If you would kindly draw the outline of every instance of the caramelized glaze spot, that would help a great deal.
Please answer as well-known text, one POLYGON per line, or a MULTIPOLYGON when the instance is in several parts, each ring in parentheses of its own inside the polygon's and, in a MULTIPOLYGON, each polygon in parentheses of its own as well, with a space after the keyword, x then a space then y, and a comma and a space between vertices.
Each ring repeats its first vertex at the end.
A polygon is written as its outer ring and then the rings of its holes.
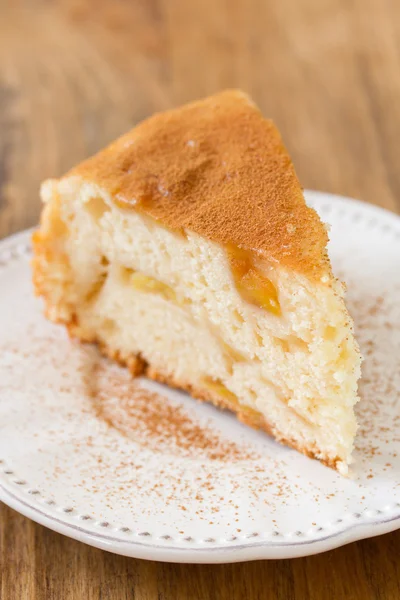
POLYGON ((226 248, 231 270, 234 280, 236 288, 244 300, 251 304, 268 311, 276 316, 281 316, 281 309, 278 297, 278 292, 271 280, 267 277, 256 267, 252 253, 249 251, 241 249, 231 244, 229 244, 226 248))

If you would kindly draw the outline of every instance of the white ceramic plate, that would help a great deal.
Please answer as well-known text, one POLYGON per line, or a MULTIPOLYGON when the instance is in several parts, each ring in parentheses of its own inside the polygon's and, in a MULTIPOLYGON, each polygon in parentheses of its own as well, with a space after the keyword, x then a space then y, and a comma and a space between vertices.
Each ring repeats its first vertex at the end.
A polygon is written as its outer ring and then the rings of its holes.
MULTIPOLYGON (((348 305, 356 321, 357 333, 365 358, 358 411, 360 427, 356 445, 353 479, 346 479, 327 468, 238 423, 233 416, 197 402, 186 395, 143 380, 142 385, 165 395, 166 406, 182 405, 180 414, 188 415, 189 436, 179 448, 169 437, 156 445, 148 435, 149 422, 139 436, 140 413, 133 429, 113 427, 100 417, 85 386, 91 379, 91 369, 101 361, 95 350, 70 342, 63 328, 48 323, 42 315, 42 301, 33 298, 29 267, 30 237, 29 231, 0 242, 0 498, 8 505, 36 521, 63 534, 101 548, 129 556, 167 561, 209 563, 302 556, 324 551, 355 540, 384 533, 400 527, 400 301, 400 219, 393 214, 359 202, 322 193, 307 192, 307 199, 332 226, 330 252, 336 273, 348 283, 348 305), (217 458, 203 441, 211 432, 216 446, 226 448, 217 458)), ((131 384, 124 370, 105 363, 105 374, 129 393, 131 384)), ((112 410, 119 410, 118 400, 112 410)))

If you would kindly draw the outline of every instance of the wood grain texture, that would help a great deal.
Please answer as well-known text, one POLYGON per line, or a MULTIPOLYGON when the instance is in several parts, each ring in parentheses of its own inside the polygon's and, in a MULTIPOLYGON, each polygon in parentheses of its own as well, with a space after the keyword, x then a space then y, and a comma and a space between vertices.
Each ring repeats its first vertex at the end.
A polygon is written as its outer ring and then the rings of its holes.
MULTIPOLYGON (((57 176, 149 114, 227 87, 238 86, 251 93, 266 114, 273 117, 281 130, 304 186, 353 196, 400 212, 400 170, 397 165, 400 134, 400 3, 396 0, 77 0, 0 0, 0 237, 35 224, 39 214, 38 185, 44 177, 57 176)), ((254 599, 315 600, 344 599, 400 599, 400 532, 352 544, 323 555, 301 559, 218 566, 167 565, 114 556, 60 536, 0 506, 0 600, 99 599, 107 600, 254 599)))

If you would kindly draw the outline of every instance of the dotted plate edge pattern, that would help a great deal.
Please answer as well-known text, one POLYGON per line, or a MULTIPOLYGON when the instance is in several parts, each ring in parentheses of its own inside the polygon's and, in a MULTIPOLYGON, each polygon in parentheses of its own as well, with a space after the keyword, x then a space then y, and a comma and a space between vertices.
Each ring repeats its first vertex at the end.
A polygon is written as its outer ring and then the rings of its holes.
MULTIPOLYGON (((391 522, 398 519, 400 528, 400 503, 385 506, 381 509, 375 510, 366 509, 361 512, 348 513, 330 523, 326 523, 322 526, 317 524, 306 531, 296 531, 283 534, 275 530, 268 532, 254 532, 217 539, 210 537, 202 539, 197 539, 187 536, 155 535, 147 531, 135 531, 131 528, 124 526, 118 526, 109 522, 98 520, 87 514, 81 513, 71 506, 57 506, 54 500, 42 497, 41 492, 35 488, 31 488, 26 480, 19 478, 13 470, 7 466, 4 460, 0 458, 0 468, 11 484, 15 489, 19 488, 19 493, 23 488, 25 497, 35 497, 35 509, 49 517, 65 523, 72 524, 65 520, 66 516, 73 522, 74 526, 93 535, 93 531, 77 525, 78 522, 89 523, 96 530, 110 532, 110 535, 102 536, 117 541, 125 542, 132 538, 153 540, 181 544, 221 544, 223 548, 228 544, 238 545, 257 538, 260 542, 277 545, 281 544, 285 545, 290 544, 311 543, 332 537, 360 524, 374 524, 391 522), (112 536, 111 531, 115 534, 123 534, 124 538, 112 536), (46 506, 46 511, 42 510, 46 506), (308 542, 306 538, 311 538, 308 542)), ((33 508, 33 503, 22 500, 18 494, 14 494, 11 490, 3 488, 7 494, 11 495, 18 501, 24 503, 33 508)))
MULTIPOLYGON (((187 536, 154 535, 148 531, 135 531, 125 526, 117 526, 105 521, 97 520, 89 515, 80 513, 71 506, 56 506, 54 500, 43 498, 40 491, 30 487, 28 482, 19 478, 4 458, 0 458, 0 470, 12 486, 20 492, 16 494, 0 484, 5 496, 0 499, 6 503, 8 495, 17 503, 40 515, 46 520, 77 530, 90 536, 116 543, 139 545, 145 545, 151 548, 182 550, 188 549, 195 544, 205 544, 204 548, 193 548, 196 552, 200 550, 221 550, 286 546, 300 547, 333 540, 327 549, 341 546, 340 537, 347 533, 347 538, 341 543, 346 543, 381 533, 378 529, 372 533, 368 526, 382 526, 386 532, 400 528, 400 503, 385 506, 379 510, 366 509, 360 513, 349 513, 334 521, 323 526, 317 525, 306 531, 296 531, 283 534, 278 531, 256 532, 232 536, 226 539, 207 538, 198 540, 187 536), (355 534, 349 537, 349 533, 361 526, 366 526, 364 535, 355 534), (29 502, 19 496, 23 488, 25 495, 29 502), (93 529, 82 527, 83 523, 90 524, 93 529), (167 544, 180 544, 179 548, 167 544), (158 542, 162 546, 155 546, 153 542, 158 542)), ((320 199, 320 192, 304 191, 308 204, 318 209, 319 214, 327 218, 333 210, 341 218, 350 218, 355 225, 360 225, 369 229, 378 228, 386 235, 392 234, 394 240, 400 241, 400 218, 395 214, 374 205, 370 205, 357 200, 327 193, 322 194, 329 200, 322 203, 320 199)), ((13 235, 0 241, 0 269, 7 267, 13 261, 29 258, 31 254, 30 236, 33 230, 31 229, 13 235)), ((274 558, 260 554, 257 558, 274 558)), ((300 557, 312 552, 300 552, 300 557)))

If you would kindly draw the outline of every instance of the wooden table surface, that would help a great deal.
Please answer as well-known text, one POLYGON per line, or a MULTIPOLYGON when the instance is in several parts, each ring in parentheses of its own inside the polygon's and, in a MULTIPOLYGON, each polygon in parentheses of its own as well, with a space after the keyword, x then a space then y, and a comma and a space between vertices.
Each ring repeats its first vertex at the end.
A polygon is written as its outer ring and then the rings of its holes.
MULTIPOLYGON (((267 116, 273 117, 281 130, 304 186, 353 196, 399 212, 400 206, 399 142, 400 138, 400 2, 396 0, 107 0, 0 1, 0 237, 35 224, 39 215, 38 185, 44 177, 57 176, 155 110, 164 109, 227 87, 240 86, 253 95, 267 116)), ((0 600, 84 599, 269 599, 400 599, 400 532, 352 544, 323 555, 301 559, 218 566, 174 565, 135 560, 108 554, 44 529, 2 505, 0 511, 0 600)))

